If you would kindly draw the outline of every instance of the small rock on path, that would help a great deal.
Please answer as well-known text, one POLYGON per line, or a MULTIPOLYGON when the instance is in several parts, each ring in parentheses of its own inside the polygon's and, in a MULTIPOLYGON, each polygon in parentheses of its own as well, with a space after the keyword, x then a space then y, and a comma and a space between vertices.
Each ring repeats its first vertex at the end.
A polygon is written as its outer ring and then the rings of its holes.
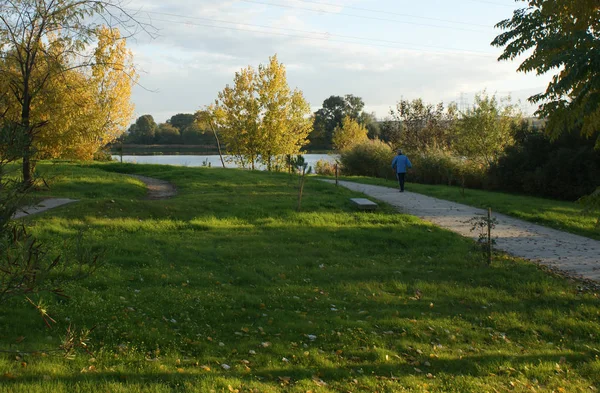
MULTIPOLYGON (((492 213, 498 222, 493 230, 493 235, 496 241, 495 247, 512 255, 540 263, 567 273, 571 276, 600 282, 600 241, 595 240, 549 228, 514 218, 502 214, 492 213)), ((464 236, 477 239, 478 234, 471 231, 471 224, 464 222, 477 215, 488 215, 485 210, 453 202, 442 200, 411 192, 399 193, 397 189, 385 187, 340 181, 340 185, 352 190, 360 192, 396 207, 400 211, 407 214, 413 215, 464 236)), ((323 180, 332 183, 335 181, 323 180)))

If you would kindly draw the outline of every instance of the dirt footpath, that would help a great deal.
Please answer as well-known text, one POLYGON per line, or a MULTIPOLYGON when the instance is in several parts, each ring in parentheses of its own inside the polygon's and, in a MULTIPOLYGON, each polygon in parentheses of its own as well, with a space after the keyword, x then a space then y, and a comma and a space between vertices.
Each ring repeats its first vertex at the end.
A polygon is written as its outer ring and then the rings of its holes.
POLYGON ((137 175, 127 175, 138 179, 145 183, 148 189, 147 195, 147 199, 156 200, 167 199, 177 195, 177 191, 174 185, 166 181, 153 178, 145 176, 137 175))
MULTIPOLYGON (((492 233, 497 242, 495 247, 515 256, 538 262, 556 269, 566 272, 570 275, 600 282, 600 242, 592 239, 559 231, 504 215, 493 213, 498 222, 492 233)), ((401 212, 418 217, 466 237, 477 239, 478 233, 470 231, 471 225, 464 222, 477 215, 488 214, 484 210, 411 192, 398 193, 398 189, 340 181, 340 185, 355 191, 361 192, 371 197, 387 203, 395 207, 401 212)))
MULTIPOLYGON (((174 185, 166 181, 139 175, 128 175, 138 179, 145 183, 148 189, 147 195, 147 199, 154 200, 168 199, 178 194, 174 185)), ((63 198, 50 198, 52 199, 47 199, 35 205, 21 208, 13 217, 13 219, 17 219, 42 212, 68 204, 75 202, 77 202, 77 200, 63 198)))

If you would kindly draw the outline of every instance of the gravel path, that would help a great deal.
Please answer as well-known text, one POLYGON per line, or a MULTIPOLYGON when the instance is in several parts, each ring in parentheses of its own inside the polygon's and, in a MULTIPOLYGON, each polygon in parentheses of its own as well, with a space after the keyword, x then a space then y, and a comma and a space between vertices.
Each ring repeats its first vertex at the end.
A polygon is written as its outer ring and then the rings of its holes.
MULTIPOLYGON (((493 213, 498 222, 493 233, 497 243, 495 247, 513 255, 543 264, 567 273, 572 276, 600 282, 600 241, 595 240, 563 232, 517 219, 501 214, 493 213)), ((476 239, 478 234, 470 231, 471 225, 464 222, 477 215, 488 214, 484 210, 457 203, 442 200, 410 192, 399 193, 398 189, 340 181, 340 185, 355 191, 361 192, 371 197, 387 203, 404 213, 416 216, 464 236, 476 239)))

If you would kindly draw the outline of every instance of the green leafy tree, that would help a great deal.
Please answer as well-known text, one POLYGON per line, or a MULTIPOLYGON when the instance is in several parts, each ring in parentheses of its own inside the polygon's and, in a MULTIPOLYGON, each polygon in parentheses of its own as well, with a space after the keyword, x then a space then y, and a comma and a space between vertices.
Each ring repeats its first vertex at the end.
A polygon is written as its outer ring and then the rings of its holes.
POLYGON ((188 145, 197 145, 212 144, 212 138, 210 138, 210 135, 207 135, 207 129, 198 125, 197 123, 193 123, 186 127, 181 134, 183 144, 188 145))
POLYGON ((150 144, 154 143, 157 129, 158 127, 152 116, 148 114, 139 117, 136 121, 129 129, 129 138, 130 142, 135 143, 146 144, 150 144))
POLYGON ((180 113, 173 116, 165 122, 176 128, 181 132, 186 128, 191 125, 195 123, 196 119, 194 114, 180 113))
POLYGON ((391 118, 386 122, 388 126, 388 141, 397 147, 400 146, 405 150, 411 152, 422 152, 432 149, 438 149, 445 150, 450 148, 451 142, 451 126, 456 117, 456 107, 453 103, 446 109, 441 102, 436 105, 427 104, 421 99, 417 99, 412 101, 402 100, 397 103, 396 108, 390 110, 390 114, 391 118))
POLYGON ((338 126, 334 129, 332 141, 334 149, 341 151, 368 140, 368 130, 363 126, 349 116, 347 116, 342 120, 342 125, 338 126))
POLYGON ((361 117, 360 115, 359 123, 364 126, 368 131, 368 137, 371 139, 379 139, 381 136, 381 131, 382 133, 381 127, 376 117, 375 113, 362 112, 361 117))
POLYGON ((342 125, 343 119, 347 116, 361 124, 367 125, 373 121, 373 116, 363 113, 364 105, 362 98, 350 94, 343 96, 331 96, 324 101, 322 107, 314 115, 313 131, 310 136, 311 144, 327 148, 331 148, 333 135, 335 128, 342 125))
POLYGON ((179 129, 170 124, 166 123, 162 123, 156 128, 155 135, 155 142, 159 144, 177 144, 181 142, 181 137, 179 129))
MULTIPOLYGON (((539 75, 555 72, 545 92, 531 96, 529 100, 540 105, 536 114, 548 119, 546 129, 554 138, 566 130, 580 129, 583 135, 590 137, 600 131, 600 3, 596 0, 528 0, 526 8, 515 10, 511 19, 498 22, 497 27, 508 30, 495 38, 491 45, 505 48, 499 60, 513 60, 524 54, 528 55, 518 68, 519 72, 535 72, 539 75)), ((595 143, 600 149, 600 135, 595 143)))
POLYGON ((453 148, 460 155, 465 156, 489 168, 495 162, 508 146, 514 143, 513 130, 521 120, 521 115, 516 106, 510 104, 510 100, 503 106, 499 103, 495 95, 490 96, 485 92, 475 95, 475 102, 473 106, 460 116, 454 124, 454 138, 453 148))

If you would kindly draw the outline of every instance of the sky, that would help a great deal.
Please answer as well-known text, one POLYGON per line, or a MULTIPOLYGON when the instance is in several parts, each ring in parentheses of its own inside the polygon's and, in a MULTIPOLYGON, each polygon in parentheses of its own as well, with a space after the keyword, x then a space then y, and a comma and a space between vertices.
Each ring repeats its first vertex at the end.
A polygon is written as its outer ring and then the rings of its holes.
POLYGON ((156 30, 156 38, 142 32, 127 40, 140 76, 139 85, 134 87, 132 97, 136 108, 135 117, 151 113, 157 122, 163 122, 176 113, 192 113, 213 102, 226 85, 232 83, 235 72, 246 66, 265 64, 274 53, 286 67, 289 87, 301 89, 314 111, 321 107, 323 100, 332 95, 352 94, 363 98, 367 110, 383 120, 400 99, 421 99, 430 103, 456 101, 460 106, 471 105, 475 94, 484 90, 499 97, 511 96, 527 115, 536 109, 526 101, 528 97, 545 89, 550 76, 516 73, 520 61, 497 61, 502 49, 489 45, 501 31, 494 24, 512 16, 512 12, 525 4, 511 0, 218 0, 131 0, 127 6, 140 22, 151 24, 156 30))

